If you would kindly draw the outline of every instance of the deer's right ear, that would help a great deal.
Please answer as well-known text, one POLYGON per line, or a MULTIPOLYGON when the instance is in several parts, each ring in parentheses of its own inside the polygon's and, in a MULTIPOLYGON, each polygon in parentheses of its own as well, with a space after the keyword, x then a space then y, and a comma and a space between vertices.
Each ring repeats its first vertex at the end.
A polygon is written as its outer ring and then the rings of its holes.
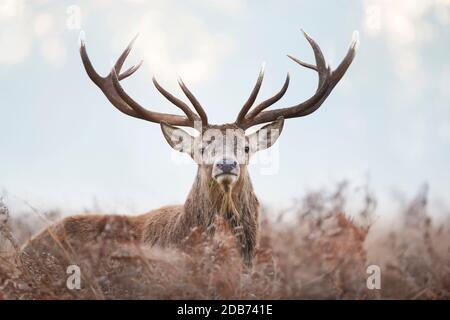
POLYGON ((160 124, 164 136, 167 141, 172 148, 180 152, 187 153, 191 155, 193 154, 194 144, 194 137, 192 136, 184 130, 180 128, 172 126, 162 121, 160 124))

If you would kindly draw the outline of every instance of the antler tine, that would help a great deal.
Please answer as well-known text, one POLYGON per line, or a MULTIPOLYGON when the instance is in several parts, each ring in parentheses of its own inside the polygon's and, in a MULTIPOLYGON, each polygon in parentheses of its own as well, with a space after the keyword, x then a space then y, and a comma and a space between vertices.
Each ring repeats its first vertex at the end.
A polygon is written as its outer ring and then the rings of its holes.
POLYGON ((157 81, 155 76, 152 76, 152 81, 156 89, 168 100, 173 104, 182 110, 188 117, 193 122, 199 119, 199 116, 193 112, 187 104, 173 95, 161 86, 157 81))
POLYGON ((83 64, 87 74, 92 81, 99 86, 102 81, 103 77, 98 74, 92 64, 87 53, 86 47, 84 39, 80 39, 80 54, 82 61, 83 64))
POLYGON ((181 108, 185 112, 187 117, 183 116, 156 112, 151 111, 144 108, 131 98, 124 90, 120 84, 120 81, 130 76, 137 71, 142 64, 142 61, 138 64, 129 68, 125 72, 120 73, 122 67, 131 50, 133 44, 136 39, 136 35, 119 57, 111 71, 106 77, 102 77, 97 73, 90 60, 87 53, 84 39, 80 39, 80 54, 85 69, 89 77, 102 91, 107 98, 112 104, 116 108, 123 113, 136 118, 158 123, 164 121, 172 125, 185 126, 194 127, 195 114, 189 108, 185 109, 181 108))
POLYGON ((142 107, 127 94, 122 87, 119 81, 119 79, 115 68, 112 68, 111 72, 112 78, 112 82, 118 94, 136 113, 140 115, 140 117, 144 119, 144 118, 147 119, 152 117, 152 112, 142 107))
MULTIPOLYGON (((163 114, 151 111, 144 108, 128 95, 120 84, 116 71, 113 68, 112 72, 112 79, 114 87, 121 98, 138 114, 145 120, 158 123, 162 122, 173 123, 179 123, 181 120, 183 123, 185 118, 177 115, 167 114, 163 114)), ((193 119, 188 119, 191 120, 193 123, 193 119)))
POLYGON ((314 40, 314 39, 307 34, 302 28, 301 30, 304 36, 307 40, 312 48, 314 53, 316 64, 316 71, 318 72, 319 76, 319 83, 318 87, 320 87, 323 82, 323 81, 326 76, 330 71, 328 67, 322 52, 319 46, 314 40))
POLYGON ((207 115, 205 111, 199 102, 193 94, 187 87, 184 83, 181 78, 178 78, 178 83, 185 94, 192 104, 200 117, 203 125, 207 125, 208 124, 208 120, 207 115))
POLYGON ((260 103, 247 115, 245 120, 244 123, 244 128, 245 126, 245 122, 249 122, 264 110, 270 106, 274 104, 282 98, 286 92, 288 88, 290 80, 290 76, 288 72, 284 83, 280 91, 270 98, 260 103))
MULTIPOLYGON (((80 54, 85 70, 89 77, 102 91, 111 103, 120 111, 132 117, 141 118, 136 112, 132 109, 111 89, 113 85, 110 75, 103 77, 98 74, 93 66, 87 53, 85 41, 82 37, 80 40, 80 54)), ((125 51, 120 56, 124 56, 125 51)))
POLYGON ((241 123, 245 121, 245 117, 250 108, 252 107, 256 99, 258 94, 261 87, 264 76, 265 63, 263 63, 260 70, 257 80, 257 81, 248 99, 243 106, 240 111, 236 120, 236 124, 238 125, 243 124, 241 123))
POLYGON ((326 63, 320 48, 317 44, 307 33, 302 30, 306 39, 308 40, 314 52, 316 63, 316 65, 309 64, 291 56, 289 56, 292 60, 304 67, 314 70, 318 73, 319 78, 317 91, 312 97, 305 101, 296 105, 290 107, 273 110, 263 111, 258 114, 255 113, 251 114, 252 118, 248 117, 247 127, 276 120, 280 115, 286 119, 305 116, 311 114, 319 108, 346 72, 353 60, 356 54, 358 43, 358 35, 357 31, 354 32, 352 42, 345 57, 336 69, 333 72, 326 63))
POLYGON ((294 61, 304 67, 307 68, 317 71, 318 71, 318 69, 316 65, 311 64, 304 62, 299 59, 288 54, 287 56, 294 61))
MULTIPOLYGON (((116 62, 114 66, 114 70, 118 73, 120 74, 121 69, 126 59, 131 51, 132 47, 133 47, 134 43, 139 35, 139 33, 137 33, 132 39, 128 45, 119 57, 116 62)), ((142 62, 139 64, 140 65, 142 62)))
POLYGON ((343 60, 340 64, 333 72, 333 77, 338 81, 342 78, 352 62, 355 56, 358 49, 359 43, 359 32, 355 30, 352 35, 352 41, 350 45, 350 47, 346 55, 343 60))
POLYGON ((143 60, 141 60, 138 64, 131 67, 122 73, 120 73, 120 72, 125 61, 131 51, 132 48, 136 40, 139 35, 139 33, 137 33, 133 38, 117 60, 114 66, 114 68, 115 72, 119 73, 118 78, 120 80, 122 80, 130 76, 134 73, 139 69, 143 62, 143 60))
POLYGON ((121 80, 122 80, 130 76, 136 72, 140 67, 143 63, 143 60, 141 60, 138 64, 133 66, 129 68, 118 76, 118 79, 121 80))

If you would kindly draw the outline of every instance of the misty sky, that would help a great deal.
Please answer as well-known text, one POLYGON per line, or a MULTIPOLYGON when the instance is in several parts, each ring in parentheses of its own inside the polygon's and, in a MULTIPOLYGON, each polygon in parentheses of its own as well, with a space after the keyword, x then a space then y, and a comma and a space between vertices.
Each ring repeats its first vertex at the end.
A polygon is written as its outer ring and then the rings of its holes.
POLYGON ((175 164, 172 158, 172 150, 165 141, 158 125, 125 116, 113 107, 85 74, 78 52, 79 33, 83 29, 91 59, 100 74, 107 74, 113 62, 137 31, 141 32, 126 66, 145 60, 143 67, 132 77, 122 83, 134 98, 152 110, 179 113, 177 109, 159 95, 150 81, 154 73, 163 85, 185 100, 175 80, 180 75, 202 103, 213 123, 232 122, 252 89, 262 62, 266 61, 265 76, 259 100, 267 98, 280 89, 287 71, 291 73, 291 83, 287 95, 272 108, 291 106, 313 95, 317 82, 316 73, 292 63, 286 53, 313 63, 313 52, 299 31, 303 27, 318 42, 331 66, 336 66, 346 53, 354 30, 360 31, 360 47, 356 58, 346 75, 320 109, 308 117, 287 120, 278 144, 279 152, 278 170, 273 174, 263 174, 257 164, 250 168, 251 176, 260 201, 269 205, 284 205, 309 190, 330 186, 344 179, 356 186, 368 183, 381 198, 397 189, 411 198, 425 181, 430 185, 430 194, 435 203, 447 203, 450 184, 450 27, 450 0, 294 1, 195 0, 181 1, 34 1, 0 0, 0 185, 9 202, 18 204, 23 198, 38 208, 62 207, 70 212, 92 206, 94 199, 107 211, 140 212, 166 204, 182 202, 190 189, 196 170, 194 163, 175 164))

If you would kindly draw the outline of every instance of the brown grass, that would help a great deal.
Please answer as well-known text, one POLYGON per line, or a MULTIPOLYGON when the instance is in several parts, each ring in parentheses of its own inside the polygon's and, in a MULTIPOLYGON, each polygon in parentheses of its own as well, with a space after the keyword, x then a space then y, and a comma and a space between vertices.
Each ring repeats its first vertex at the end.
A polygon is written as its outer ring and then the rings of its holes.
MULTIPOLYGON (((231 299, 449 299, 450 292, 450 222, 437 225, 427 212, 426 191, 421 192, 404 210, 395 228, 374 228, 375 201, 369 193, 365 193, 363 209, 352 220, 344 212, 347 186, 343 183, 333 192, 313 192, 281 212, 262 213, 260 245, 251 270, 242 266, 238 250, 227 226, 219 218, 216 224, 216 235, 212 238, 195 229, 185 241, 183 250, 146 247, 138 243, 118 241, 113 236, 119 226, 112 225, 96 244, 80 247, 64 254, 82 269, 82 290, 70 290, 65 287, 66 276, 65 268, 41 260, 38 274, 31 274, 23 269, 17 259, 18 245, 36 231, 36 226, 42 222, 33 208, 28 215, 17 215, 13 218, 0 220, 0 299, 231 299), (381 266, 381 290, 369 290, 366 285, 366 267, 372 264, 381 266)), ((5 218, 7 209, 1 209, 5 218)))

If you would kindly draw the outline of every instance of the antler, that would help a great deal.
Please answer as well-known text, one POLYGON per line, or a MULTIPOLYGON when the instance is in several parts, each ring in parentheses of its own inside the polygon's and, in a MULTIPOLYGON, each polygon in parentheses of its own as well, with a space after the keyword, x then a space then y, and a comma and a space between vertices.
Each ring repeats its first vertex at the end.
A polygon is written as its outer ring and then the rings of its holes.
POLYGON ((154 77, 153 82, 158 91, 171 102, 185 113, 186 116, 175 115, 151 111, 143 107, 128 95, 120 84, 120 81, 132 75, 141 66, 142 61, 137 65, 131 67, 122 73, 120 71, 128 55, 137 36, 135 36, 127 47, 120 56, 109 74, 105 77, 100 76, 94 68, 88 56, 84 40, 81 39, 80 53, 85 70, 92 81, 99 87, 110 102, 120 111, 130 116, 152 122, 158 123, 165 122, 172 125, 181 126, 194 127, 194 122, 201 120, 203 125, 207 125, 207 117, 203 108, 195 97, 180 80, 179 83, 183 91, 191 102, 199 114, 194 113, 187 104, 175 97, 159 85, 154 77))
MULTIPOLYGON (((358 42, 358 34, 356 30, 353 34, 353 39, 347 54, 337 68, 333 72, 326 63, 320 48, 317 44, 307 33, 302 30, 303 34, 310 44, 313 49, 316 63, 315 65, 304 62, 292 56, 288 55, 292 60, 304 67, 314 70, 318 73, 318 88, 313 96, 306 101, 290 107, 267 111, 263 111, 282 97, 286 90, 289 82, 289 74, 282 89, 277 95, 261 103, 247 114, 250 108, 245 105, 239 114, 236 124, 245 129, 258 124, 274 121, 280 117, 289 118, 303 117, 312 113, 318 109, 329 95, 333 89, 343 76, 352 62, 356 53, 358 42)), ((253 91, 259 92, 258 82, 253 91)))
MULTIPOLYGON (((264 63, 260 71, 257 81, 248 99, 244 105, 241 109, 235 122, 235 124, 243 128, 247 128, 252 125, 247 126, 248 121, 246 116, 248 112, 253 105, 256 99, 258 94, 261 87, 264 76, 264 63)), ((283 86, 280 91, 270 98, 262 102, 256 106, 252 112, 256 110, 263 110, 268 107, 280 100, 286 92, 289 85, 290 77, 288 72, 283 86)))

